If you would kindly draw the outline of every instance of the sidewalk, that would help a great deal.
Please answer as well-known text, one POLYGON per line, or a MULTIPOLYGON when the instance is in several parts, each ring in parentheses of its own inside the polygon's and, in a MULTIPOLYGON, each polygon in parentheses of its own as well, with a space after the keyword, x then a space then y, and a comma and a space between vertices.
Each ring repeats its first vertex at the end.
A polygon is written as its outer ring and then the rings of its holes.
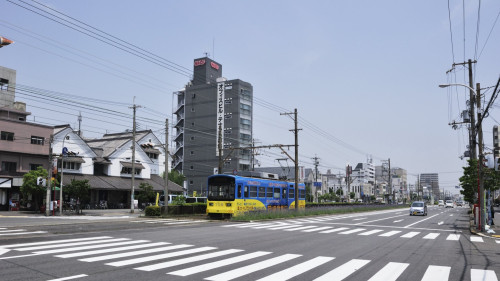
MULTIPOLYGON (((68 216, 68 217, 89 216, 100 216, 117 217, 119 216, 138 217, 145 214, 137 209, 134 213, 130 213, 130 209, 84 209, 82 214, 77 214, 73 212, 63 212, 63 217, 68 216)), ((32 211, 0 211, 0 217, 23 217, 28 216, 32 217, 41 216, 45 216, 45 213, 36 212, 32 211)), ((59 212, 57 209, 55 212, 55 216, 59 216, 59 212)), ((52 216, 52 211, 50 211, 50 216, 52 216)))
POLYGON ((484 232, 481 231, 477 229, 474 220, 474 216, 472 213, 470 216, 471 221, 470 222, 470 230, 472 234, 474 234, 485 237, 488 237, 500 240, 500 209, 499 207, 495 207, 495 212, 493 220, 493 225, 490 226, 486 225, 485 230, 484 232), (487 232, 488 228, 492 230, 494 232, 487 232))

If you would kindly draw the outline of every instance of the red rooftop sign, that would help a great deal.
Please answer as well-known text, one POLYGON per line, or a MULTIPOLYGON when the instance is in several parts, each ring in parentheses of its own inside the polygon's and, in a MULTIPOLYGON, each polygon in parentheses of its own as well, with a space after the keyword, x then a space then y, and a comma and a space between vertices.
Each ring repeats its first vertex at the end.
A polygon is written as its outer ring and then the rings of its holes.
POLYGON ((194 61, 194 66, 200 66, 205 64, 205 59, 202 59, 194 61))

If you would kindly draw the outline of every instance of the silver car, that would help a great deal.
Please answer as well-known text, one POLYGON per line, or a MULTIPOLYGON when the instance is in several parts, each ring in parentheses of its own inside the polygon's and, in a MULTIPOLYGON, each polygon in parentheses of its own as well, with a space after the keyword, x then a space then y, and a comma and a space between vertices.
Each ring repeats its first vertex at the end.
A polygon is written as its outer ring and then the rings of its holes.
POLYGON ((425 202, 421 201, 414 201, 410 207, 410 216, 415 215, 420 215, 427 216, 427 207, 425 202))

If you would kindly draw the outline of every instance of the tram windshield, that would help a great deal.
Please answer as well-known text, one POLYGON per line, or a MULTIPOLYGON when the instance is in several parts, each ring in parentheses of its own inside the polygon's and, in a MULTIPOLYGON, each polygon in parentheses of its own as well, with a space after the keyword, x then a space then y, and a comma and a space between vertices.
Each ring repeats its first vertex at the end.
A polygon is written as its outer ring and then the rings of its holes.
POLYGON ((213 177, 208 180, 208 200, 215 201, 233 201, 235 198, 235 179, 228 177, 213 177))

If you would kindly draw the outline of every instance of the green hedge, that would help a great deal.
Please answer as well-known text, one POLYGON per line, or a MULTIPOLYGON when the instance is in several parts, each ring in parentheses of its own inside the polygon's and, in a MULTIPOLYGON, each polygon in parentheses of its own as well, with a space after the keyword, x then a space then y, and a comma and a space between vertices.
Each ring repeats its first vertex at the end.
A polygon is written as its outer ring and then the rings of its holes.
POLYGON ((145 209, 145 215, 148 216, 159 216, 161 215, 161 211, 160 206, 147 206, 145 209))

